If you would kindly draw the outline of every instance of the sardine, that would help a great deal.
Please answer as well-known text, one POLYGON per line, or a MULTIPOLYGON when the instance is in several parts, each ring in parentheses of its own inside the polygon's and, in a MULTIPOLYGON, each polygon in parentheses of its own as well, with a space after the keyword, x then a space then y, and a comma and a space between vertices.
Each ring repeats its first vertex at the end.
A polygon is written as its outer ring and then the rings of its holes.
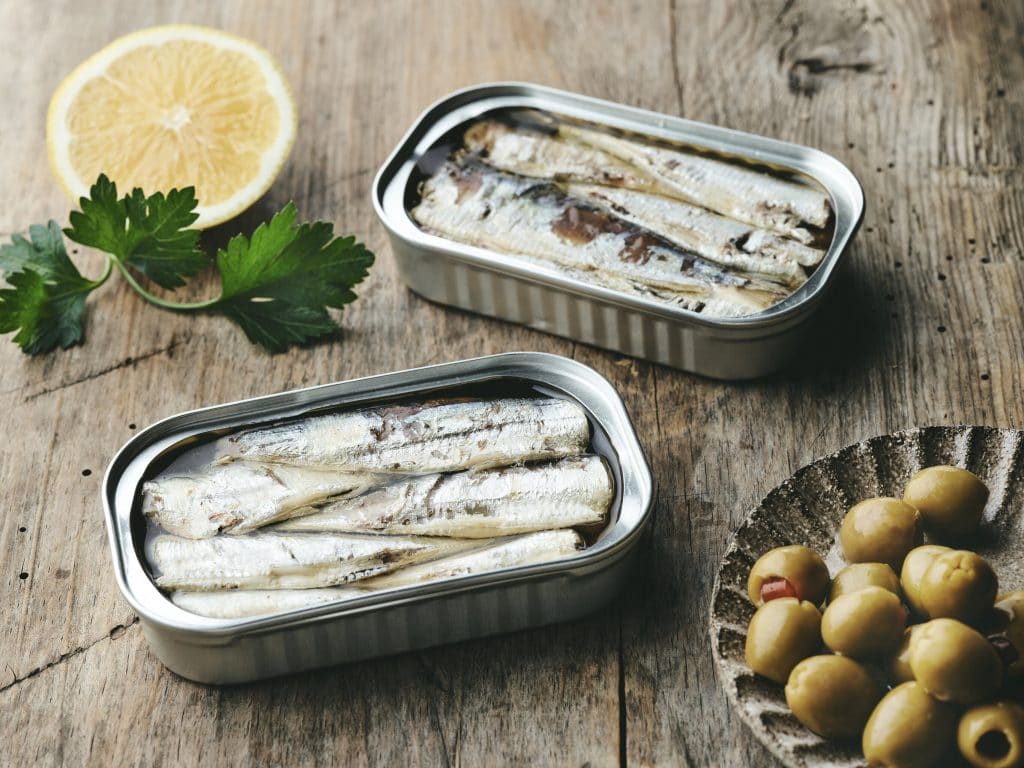
POLYGON ((382 576, 366 580, 358 585, 361 590, 377 590, 411 586, 438 580, 495 571, 502 569, 552 561, 568 556, 583 548, 583 540, 574 530, 556 530, 526 534, 499 541, 489 546, 404 568, 382 576))
POLYGON ((572 530, 542 532, 513 537, 459 554, 395 571, 391 574, 360 581, 348 587, 306 589, 252 590, 198 592, 179 591, 172 593, 171 598, 176 605, 193 613, 213 618, 233 619, 264 615, 364 596, 377 591, 421 584, 432 581, 557 560, 570 555, 582 547, 582 539, 572 530))
POLYGON ((619 187, 661 195, 674 195, 673 188, 612 155, 594 147, 559 139, 554 133, 514 128, 494 120, 481 120, 468 128, 464 135, 464 145, 466 149, 482 157, 487 164, 507 172, 530 177, 565 182, 587 183, 619 187))
POLYGON ((151 561, 159 571, 155 580, 159 587, 166 590, 282 589, 301 589, 341 585, 388 572, 402 566, 459 552, 480 545, 478 541, 430 538, 369 536, 330 534, 313 535, 265 532, 248 536, 189 539, 162 534, 151 541, 151 561))
POLYGON ((595 524, 605 521, 612 498, 611 477, 602 459, 596 456, 586 456, 542 464, 440 475, 436 474, 408 479, 353 498, 329 503, 313 514, 288 520, 276 526, 275 530, 354 532, 483 538, 595 524))
POLYGON ((674 197, 709 208, 733 219, 787 235, 805 243, 812 242, 814 235, 803 226, 825 227, 830 214, 829 198, 823 191, 728 162, 697 154, 670 149, 568 124, 561 124, 558 129, 559 136, 606 152, 659 181, 662 186, 672 189, 674 197))
POLYGON ((365 474, 351 474, 300 467, 266 465, 243 461, 216 465, 200 472, 158 478, 143 484, 142 513, 156 521, 168 532, 190 538, 206 538, 222 532, 238 534, 284 519, 292 515, 312 512, 311 505, 332 497, 341 497, 362 492, 373 484, 373 477, 365 474))
POLYGON ((570 196, 588 200, 609 208, 622 218, 652 231, 678 245, 726 267, 783 283, 794 289, 807 280, 807 273, 803 267, 815 267, 824 258, 824 252, 766 230, 752 227, 679 200, 618 187, 571 183, 564 186, 570 196))
POLYGON ((229 438, 235 456, 246 459, 342 469, 351 472, 418 474, 500 466, 581 454, 589 442, 589 424, 584 410, 574 402, 552 398, 513 398, 377 408, 311 417, 274 426, 247 431, 229 438))
POLYGON ((641 283, 660 293, 676 294, 690 301, 689 307, 710 315, 737 316, 759 312, 784 298, 787 292, 776 284, 738 274, 676 247, 664 239, 593 204, 567 196, 555 184, 501 172, 475 161, 448 163, 423 184, 420 203, 411 211, 414 218, 428 230, 461 242, 523 256, 592 275, 592 281, 613 287, 622 282, 641 283))
POLYGON ((240 590, 203 592, 175 591, 170 596, 171 601, 182 609, 195 614, 212 618, 233 619, 261 616, 339 601, 348 597, 367 594, 347 587, 327 587, 307 589, 256 590, 240 590))

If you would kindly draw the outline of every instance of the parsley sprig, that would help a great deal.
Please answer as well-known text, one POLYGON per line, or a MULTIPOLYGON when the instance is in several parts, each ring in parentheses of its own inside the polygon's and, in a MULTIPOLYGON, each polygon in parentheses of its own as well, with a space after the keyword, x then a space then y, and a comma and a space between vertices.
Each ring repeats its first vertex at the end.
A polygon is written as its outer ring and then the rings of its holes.
POLYGON ((10 244, 0 247, 0 274, 10 287, 0 289, 0 333, 17 332, 13 338, 26 354, 38 354, 80 343, 84 337, 82 321, 87 295, 107 281, 115 268, 135 291, 155 306, 179 312, 216 312, 235 321, 251 341, 274 352, 334 333, 338 327, 329 309, 340 309, 357 297, 351 289, 365 278, 375 256, 353 237, 334 237, 333 226, 326 222, 296 223, 297 211, 292 202, 250 236, 236 235, 212 260, 221 277, 221 295, 206 301, 176 302, 156 296, 143 286, 140 277, 168 290, 180 288, 212 262, 199 246, 199 232, 188 228, 197 220, 195 191, 192 187, 146 196, 140 188, 120 198, 115 184, 102 174, 69 218, 70 226, 62 232, 71 240, 107 253, 105 273, 96 281, 83 277, 68 256, 58 222, 31 226, 27 238, 14 234, 10 244))

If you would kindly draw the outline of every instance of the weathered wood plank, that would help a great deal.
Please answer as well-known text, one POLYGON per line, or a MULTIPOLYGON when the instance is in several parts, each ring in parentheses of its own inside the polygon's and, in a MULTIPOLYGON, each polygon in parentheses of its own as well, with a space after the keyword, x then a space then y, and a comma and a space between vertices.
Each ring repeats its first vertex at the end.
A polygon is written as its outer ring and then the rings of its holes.
MULTIPOLYGON (((0 0, 0 45, 7 53, 7 78, 0 79, 3 197, 0 234, 67 213, 68 207, 45 165, 44 115, 49 95, 68 69, 115 36, 151 24, 176 21, 217 25, 259 41, 277 55, 294 89, 301 116, 300 137, 280 179, 254 211, 204 237, 212 248, 294 198, 302 212, 360 234, 380 257, 338 340, 272 358, 250 347, 232 325, 215 317, 186 318, 145 307, 124 285, 107 285, 91 299, 85 347, 27 360, 7 341, 0 343, 0 506, 0 707, 11 714, 0 730, 13 764, 177 763, 310 764, 344 759, 354 764, 615 764, 770 765, 773 761, 730 712, 713 674, 706 629, 709 593, 729 533, 763 493, 813 458, 869 435, 925 423, 1024 424, 1024 251, 1022 10, 1012 2, 837 3, 771 0, 744 3, 654 2, 331 2, 113 3, 102 12, 70 2, 42 6, 0 0), (199 405, 512 348, 570 354, 602 371, 624 394, 660 483, 654 535, 644 572, 608 610, 585 621, 253 685, 215 690, 185 682, 159 667, 114 586, 98 501, 99 475, 132 427, 199 405), (369 203, 367 187, 379 163, 426 104, 455 88, 496 78, 530 80, 821 147, 848 163, 864 184, 869 210, 844 279, 802 363, 767 381, 739 385, 712 382, 425 302, 404 289, 369 203)), ((96 273, 101 262, 78 252, 82 268, 96 273)))

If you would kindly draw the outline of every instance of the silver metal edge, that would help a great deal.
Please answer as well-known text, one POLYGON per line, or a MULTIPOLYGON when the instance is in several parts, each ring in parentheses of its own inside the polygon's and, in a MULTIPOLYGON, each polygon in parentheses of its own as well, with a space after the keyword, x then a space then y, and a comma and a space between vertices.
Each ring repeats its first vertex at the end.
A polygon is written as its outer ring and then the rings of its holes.
POLYGON ((569 293, 592 297, 679 322, 735 332, 758 330, 797 320, 817 304, 864 216, 864 194, 859 182, 850 169, 832 155, 810 147, 637 108, 535 84, 509 81, 482 84, 460 89, 434 102, 419 116, 377 172, 370 192, 376 214, 391 237, 402 240, 409 246, 438 253, 484 269, 506 273, 525 280, 542 283, 569 293), (711 318, 695 312, 585 283, 556 272, 518 263, 514 258, 424 233, 407 215, 397 221, 384 206, 385 194, 391 183, 407 181, 407 172, 398 178, 403 166, 409 162, 418 143, 447 113, 468 103, 503 98, 511 103, 489 105, 481 111, 517 102, 522 107, 528 99, 550 101, 546 104, 527 104, 622 129, 634 131, 801 172, 821 184, 832 198, 836 212, 836 225, 833 240, 823 260, 810 279, 785 300, 763 312, 738 318, 711 318))
POLYGON ((650 467, 620 396, 609 382, 594 369, 563 356, 536 352, 512 352, 410 369, 300 389, 192 410, 164 418, 134 435, 111 460, 104 475, 101 492, 116 581, 124 599, 144 622, 158 629, 188 634, 192 640, 223 644, 240 635, 273 632, 280 629, 415 602, 504 583, 535 580, 570 569, 589 569, 626 556, 638 541, 650 520, 655 492, 650 467), (639 516, 628 529, 613 537, 619 525, 613 525, 595 545, 561 560, 400 589, 357 599, 251 619, 223 620, 202 618, 176 607, 155 588, 136 555, 131 532, 131 501, 125 509, 124 499, 134 500, 137 480, 124 488, 126 470, 148 451, 154 457, 176 442, 204 431, 281 418, 332 405, 346 405, 500 378, 517 378, 560 389, 576 400, 607 430, 623 474, 622 507, 626 507, 626 491, 633 491, 628 503, 639 508, 639 516), (565 381, 561 384, 550 382, 550 374, 561 366, 565 381), (194 420, 187 431, 175 429, 184 418, 194 420), (137 591, 139 583, 149 587, 141 596, 137 591), (576 389, 564 385, 571 382, 581 385, 576 389))

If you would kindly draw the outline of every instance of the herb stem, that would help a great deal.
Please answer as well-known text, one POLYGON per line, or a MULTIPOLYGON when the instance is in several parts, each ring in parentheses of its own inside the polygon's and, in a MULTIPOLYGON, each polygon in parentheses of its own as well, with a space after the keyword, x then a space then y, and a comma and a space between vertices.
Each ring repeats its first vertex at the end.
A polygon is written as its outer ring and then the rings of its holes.
POLYGON ((130 285, 143 299, 152 304, 167 310, 183 312, 199 311, 213 307, 220 301, 220 297, 198 302, 174 302, 165 300, 147 291, 135 278, 130 271, 122 262, 118 261, 117 266, 125 279, 130 285))
POLYGON ((102 275, 102 276, 90 283, 90 290, 96 289, 106 282, 111 274, 113 265, 113 259, 108 256, 105 270, 102 275))

